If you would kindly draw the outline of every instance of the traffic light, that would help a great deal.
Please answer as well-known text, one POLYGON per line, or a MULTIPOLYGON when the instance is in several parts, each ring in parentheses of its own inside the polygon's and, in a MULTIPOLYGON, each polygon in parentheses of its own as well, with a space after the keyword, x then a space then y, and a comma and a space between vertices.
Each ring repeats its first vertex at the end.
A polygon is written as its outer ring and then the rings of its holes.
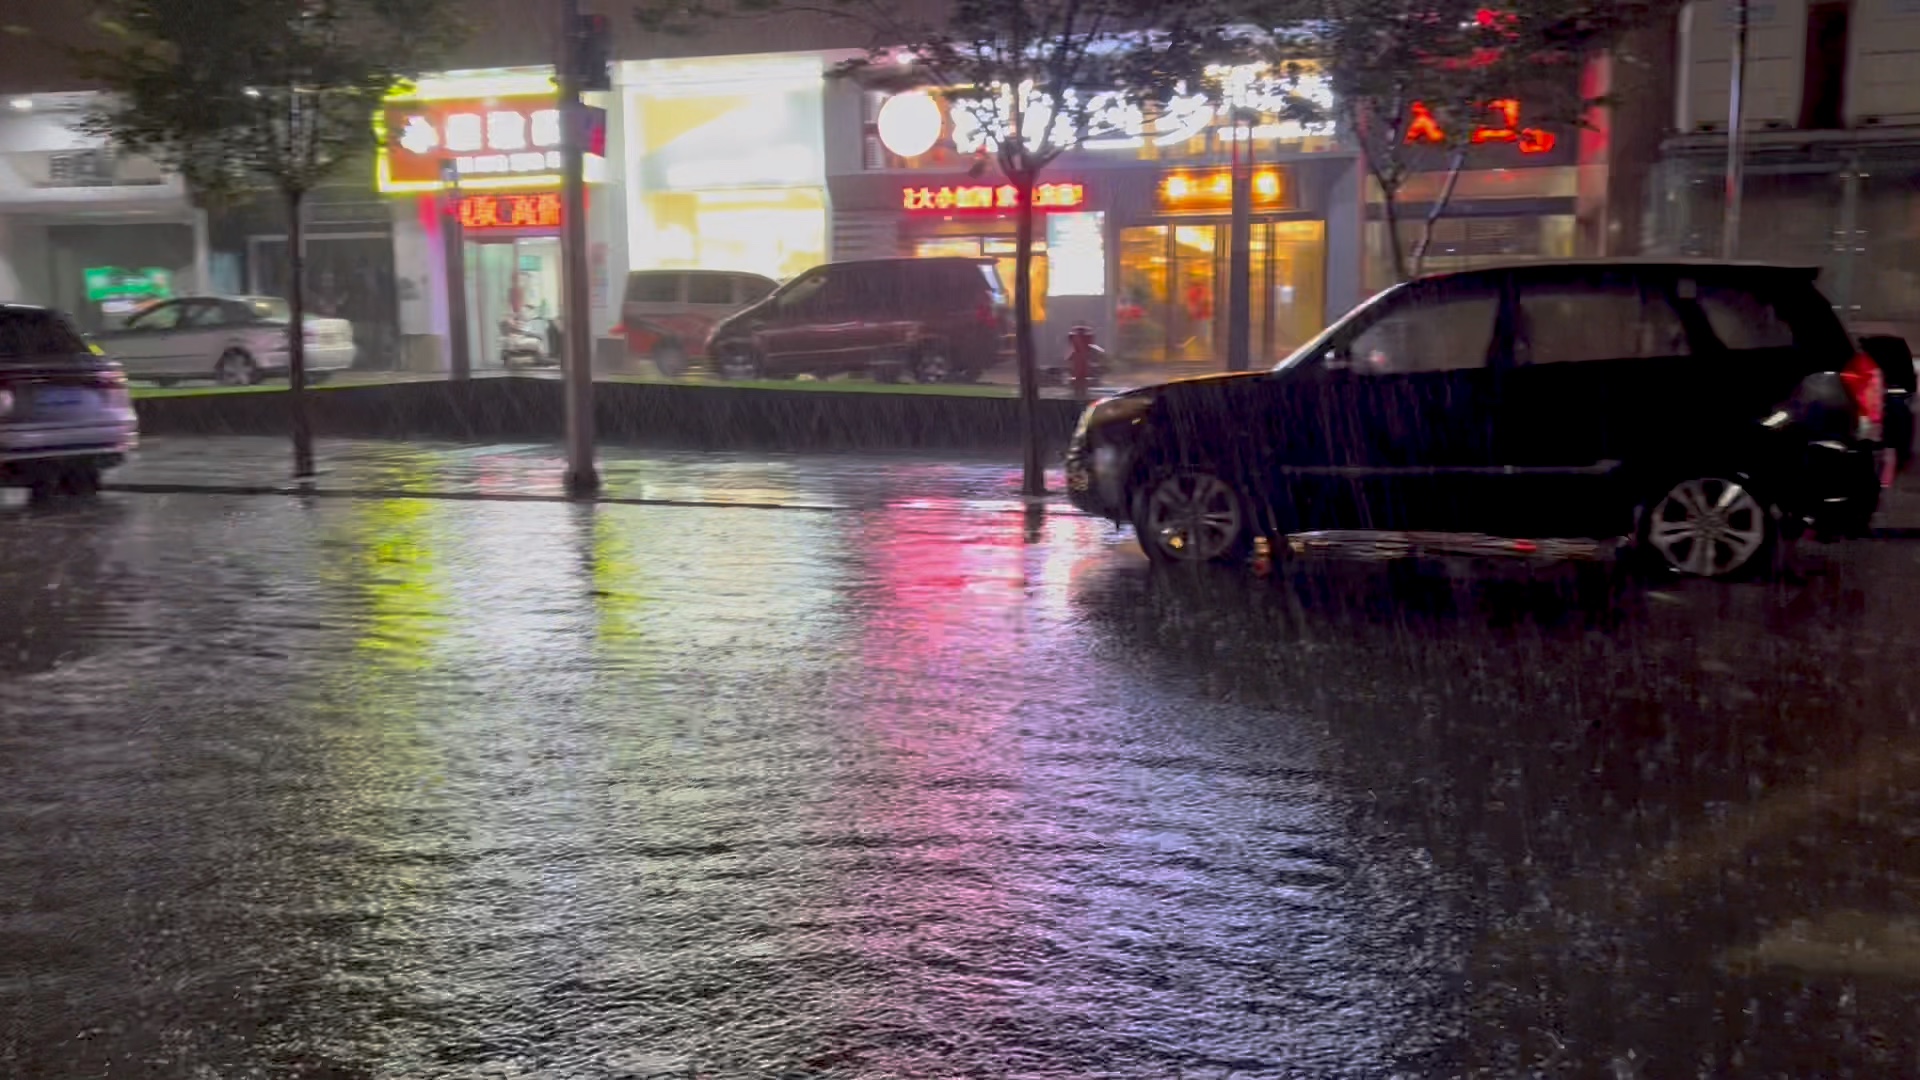
POLYGON ((608 17, 600 14, 579 15, 574 30, 570 53, 573 73, 582 91, 605 91, 611 89, 611 31, 608 17))

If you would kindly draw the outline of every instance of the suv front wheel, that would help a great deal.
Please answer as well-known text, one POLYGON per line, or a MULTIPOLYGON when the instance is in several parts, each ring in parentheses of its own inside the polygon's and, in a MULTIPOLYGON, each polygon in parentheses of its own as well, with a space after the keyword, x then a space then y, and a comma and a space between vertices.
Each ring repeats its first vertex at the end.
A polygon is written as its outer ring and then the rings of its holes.
POLYGON ((1230 562, 1245 556, 1252 547, 1254 529, 1250 503, 1233 484, 1209 469, 1184 467, 1155 474, 1143 487, 1134 503, 1133 522, 1139 544, 1151 560, 1162 563, 1230 562))
POLYGON ((1679 480, 1650 503, 1641 524, 1639 540, 1654 558, 1669 571, 1690 576, 1725 579, 1740 576, 1764 566, 1776 540, 1776 524, 1767 504, 1746 482, 1721 474, 1679 480))

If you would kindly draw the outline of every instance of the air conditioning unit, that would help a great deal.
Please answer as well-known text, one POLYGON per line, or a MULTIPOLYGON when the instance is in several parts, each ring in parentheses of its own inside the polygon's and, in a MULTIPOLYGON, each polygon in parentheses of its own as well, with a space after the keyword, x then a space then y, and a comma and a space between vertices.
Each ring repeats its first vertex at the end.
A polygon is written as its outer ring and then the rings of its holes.
MULTIPOLYGON (((1794 128, 1799 120, 1806 62, 1807 0, 1748 0, 1748 38, 1743 101, 1744 126, 1749 130, 1794 128)), ((1684 7, 1680 21, 1680 63, 1676 121, 1678 130, 1696 132, 1724 132, 1728 125, 1730 76, 1737 7, 1733 0, 1695 0, 1684 7)))

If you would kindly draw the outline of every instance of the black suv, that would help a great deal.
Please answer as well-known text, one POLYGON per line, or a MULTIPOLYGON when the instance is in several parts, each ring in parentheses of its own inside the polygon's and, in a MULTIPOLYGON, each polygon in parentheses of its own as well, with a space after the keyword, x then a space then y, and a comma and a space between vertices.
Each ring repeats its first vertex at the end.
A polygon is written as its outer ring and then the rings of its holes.
POLYGON ((1007 296, 992 259, 929 257, 840 262, 815 267, 797 276, 761 301, 718 324, 707 345, 714 367, 729 378, 865 372, 890 380, 905 375, 922 382, 967 381, 1010 357, 1011 329, 1007 296))
POLYGON ((1884 389, 1880 367, 1858 351, 1807 269, 1737 263, 1607 261, 1541 263, 1428 277, 1393 287, 1357 308, 1270 371, 1197 378, 1134 390, 1088 408, 1067 455, 1070 495, 1081 509, 1134 525, 1144 550, 1157 561, 1223 561, 1245 556, 1257 538, 1323 532, 1414 533, 1517 540, 1518 551, 1547 550, 1537 539, 1630 540, 1677 572, 1718 578, 1754 568, 1783 529, 1837 536, 1862 533, 1877 505, 1885 465, 1879 451, 1884 389))

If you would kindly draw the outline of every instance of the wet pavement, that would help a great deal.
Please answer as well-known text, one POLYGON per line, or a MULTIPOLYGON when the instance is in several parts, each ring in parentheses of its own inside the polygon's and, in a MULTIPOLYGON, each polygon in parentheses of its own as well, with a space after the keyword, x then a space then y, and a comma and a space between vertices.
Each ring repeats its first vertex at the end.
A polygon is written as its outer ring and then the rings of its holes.
POLYGON ((1015 499, 1002 464, 881 458, 629 458, 608 464, 615 501, 591 507, 545 500, 553 459, 546 450, 327 447, 321 498, 238 493, 271 442, 155 443, 98 504, 0 512, 0 1077, 878 1077, 1889 1076, 1920 1072, 1913 994, 1920 974, 1920 680, 1919 543, 1885 539, 1805 549, 1791 578, 1759 584, 1600 585, 1567 567, 1316 566, 1275 575, 1156 573, 1104 523, 1015 499))

